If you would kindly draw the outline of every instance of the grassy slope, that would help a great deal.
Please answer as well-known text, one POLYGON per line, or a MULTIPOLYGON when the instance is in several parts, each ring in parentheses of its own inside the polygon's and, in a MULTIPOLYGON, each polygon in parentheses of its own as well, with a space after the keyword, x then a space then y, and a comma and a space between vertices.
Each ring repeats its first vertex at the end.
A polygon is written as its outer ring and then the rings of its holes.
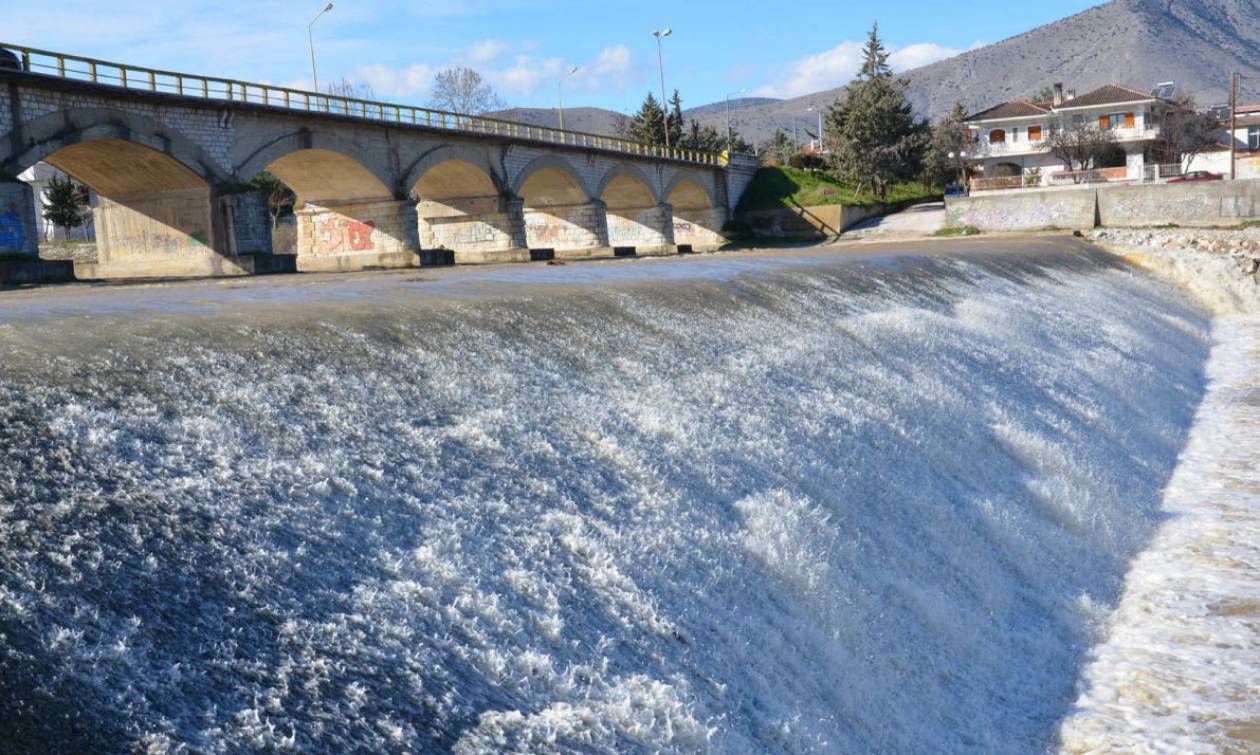
MULTIPOLYGON (((880 198, 866 191, 856 196, 851 189, 822 174, 782 166, 761 168, 741 199, 737 212, 773 209, 786 206, 850 205, 865 206, 878 203, 880 198)), ((890 187, 887 200, 891 203, 940 197, 940 193, 915 181, 890 187)))

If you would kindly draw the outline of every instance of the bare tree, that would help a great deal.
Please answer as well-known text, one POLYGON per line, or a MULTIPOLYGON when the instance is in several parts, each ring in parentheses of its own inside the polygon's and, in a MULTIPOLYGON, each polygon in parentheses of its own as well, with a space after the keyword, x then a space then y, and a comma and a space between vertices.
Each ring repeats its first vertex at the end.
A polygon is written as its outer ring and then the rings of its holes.
POLYGON ((487 84, 476 70, 465 67, 454 67, 441 70, 435 76, 430 103, 435 109, 462 114, 477 115, 505 108, 505 104, 501 97, 487 84))
POLYGON ((1055 130, 1047 141, 1052 155, 1062 161, 1070 172, 1075 172, 1088 170, 1098 167, 1099 162, 1116 150, 1115 136, 1109 131, 1091 125, 1055 130))
POLYGON ((376 96, 373 87, 366 83, 355 83, 344 77, 338 82, 332 82, 326 85, 326 93, 330 95, 352 99, 369 100, 374 100, 376 96))
POLYGON ((1154 146, 1160 162, 1180 164, 1185 159, 1187 168, 1200 153, 1222 143, 1222 135, 1226 127, 1215 111, 1198 111, 1192 97, 1188 95, 1178 99, 1174 106, 1167 109, 1161 118, 1159 138, 1154 146))

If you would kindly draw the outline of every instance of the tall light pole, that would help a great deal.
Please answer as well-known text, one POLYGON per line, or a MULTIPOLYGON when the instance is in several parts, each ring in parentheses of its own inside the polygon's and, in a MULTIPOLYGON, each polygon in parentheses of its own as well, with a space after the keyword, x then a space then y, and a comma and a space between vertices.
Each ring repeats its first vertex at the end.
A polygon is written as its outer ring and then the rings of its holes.
POLYGON ((669 127, 669 114, 666 101, 665 86, 665 81, 663 69, 663 61, 662 40, 672 34, 672 29, 666 28, 667 29, 653 31, 652 33, 658 44, 658 62, 660 73, 661 99, 661 106, 665 115, 664 120, 664 128, 665 144, 667 148, 670 146, 669 127))
POLYGON ((560 131, 564 131, 562 86, 565 79, 575 74, 579 70, 577 66, 573 66, 567 72, 560 76, 557 82, 558 104, 558 109, 559 127, 560 131))
POLYGON ((319 91, 317 78, 316 61, 313 43, 313 26, 320 17, 333 9, 333 2, 328 2, 325 6, 312 20, 308 26, 308 41, 310 49, 313 92, 318 93, 319 91))
POLYGON ((741 95, 747 92, 747 88, 742 88, 736 92, 726 94, 726 117, 728 129, 728 152, 733 154, 733 131, 730 112, 730 105, 731 97, 735 95, 741 95))
POLYGON ((821 154, 823 150, 823 119, 821 107, 809 107, 806 112, 816 112, 818 117, 818 125, 817 140, 818 144, 817 149, 818 154, 821 154))

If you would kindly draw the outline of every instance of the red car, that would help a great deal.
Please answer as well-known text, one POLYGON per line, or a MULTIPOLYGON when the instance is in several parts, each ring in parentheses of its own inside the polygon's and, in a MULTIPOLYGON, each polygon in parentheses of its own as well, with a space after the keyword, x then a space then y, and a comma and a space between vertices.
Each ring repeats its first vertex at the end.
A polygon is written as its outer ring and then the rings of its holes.
POLYGON ((1178 183, 1208 181, 1219 181, 1224 179, 1223 175, 1204 171, 1195 171, 1184 174, 1180 177, 1169 180, 1168 183, 1178 183))

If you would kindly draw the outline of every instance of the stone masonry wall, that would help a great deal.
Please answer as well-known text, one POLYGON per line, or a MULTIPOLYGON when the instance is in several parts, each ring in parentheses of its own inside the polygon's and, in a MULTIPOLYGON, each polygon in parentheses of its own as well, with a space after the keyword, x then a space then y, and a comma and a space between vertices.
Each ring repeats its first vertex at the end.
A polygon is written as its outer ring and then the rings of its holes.
POLYGON ((613 247, 633 247, 637 249, 657 249, 673 245, 673 218, 672 209, 667 205, 650 208, 611 211, 607 211, 608 237, 609 245, 613 247))
POLYGON ((408 201, 381 202, 327 206, 308 205, 297 212, 297 262, 299 270, 353 270, 371 267, 391 267, 411 264, 418 260, 416 253, 419 248, 415 205, 408 201))
POLYGON ((607 225, 603 204, 593 202, 582 205, 563 207, 549 207, 544 209, 526 208, 524 212, 526 244, 531 249, 551 248, 557 251, 595 249, 609 246, 607 225))
POLYGON ((726 238, 720 233, 726 219, 726 211, 722 207, 702 210, 674 210, 673 230, 675 243, 680 246, 689 245, 695 249, 716 248, 726 243, 726 238))

